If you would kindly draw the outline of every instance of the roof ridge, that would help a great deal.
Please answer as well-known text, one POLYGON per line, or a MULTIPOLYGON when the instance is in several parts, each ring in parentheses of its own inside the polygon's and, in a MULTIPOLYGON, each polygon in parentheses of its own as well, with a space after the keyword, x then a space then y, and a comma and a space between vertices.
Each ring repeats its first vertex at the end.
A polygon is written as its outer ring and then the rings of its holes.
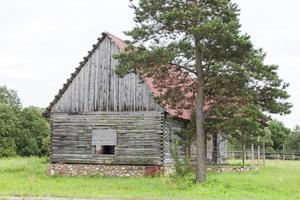
POLYGON ((111 33, 106 31, 107 32, 103 32, 102 35, 105 35, 109 37, 117 46, 120 50, 124 50, 126 46, 126 45, 125 41, 118 37, 112 34, 111 33))
POLYGON ((103 35, 104 34, 116 39, 124 42, 124 40, 120 38, 109 32, 106 31, 101 34, 103 35))

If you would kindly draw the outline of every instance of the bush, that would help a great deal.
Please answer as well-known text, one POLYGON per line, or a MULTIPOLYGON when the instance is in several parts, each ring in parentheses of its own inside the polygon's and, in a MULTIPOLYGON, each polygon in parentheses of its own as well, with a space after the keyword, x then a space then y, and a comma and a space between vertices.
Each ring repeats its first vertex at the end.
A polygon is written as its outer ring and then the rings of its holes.
POLYGON ((191 188, 191 186, 195 184, 195 171, 194 167, 191 163, 191 157, 187 156, 186 156, 182 159, 181 160, 178 151, 178 145, 175 145, 175 147, 172 152, 172 156, 175 162, 175 173, 176 174, 172 175, 172 179, 178 189, 185 190, 191 188))
POLYGON ((176 176, 183 177, 186 175, 187 175, 194 171, 194 169, 191 163, 191 159, 189 157, 185 157, 183 160, 177 159, 179 158, 174 159, 175 161, 175 170, 176 176))

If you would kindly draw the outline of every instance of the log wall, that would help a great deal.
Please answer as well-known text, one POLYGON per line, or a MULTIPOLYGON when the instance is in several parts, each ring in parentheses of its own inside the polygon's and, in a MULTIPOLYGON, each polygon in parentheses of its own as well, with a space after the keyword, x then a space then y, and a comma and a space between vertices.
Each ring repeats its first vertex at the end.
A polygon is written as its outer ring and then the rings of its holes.
POLYGON ((124 164, 147 165, 161 165, 163 160, 163 116, 161 112, 151 111, 143 112, 94 112, 78 114, 75 115, 63 113, 51 113, 51 120, 52 131, 51 138, 51 162, 70 163, 83 163, 106 164, 124 164), (115 155, 96 155, 93 150, 92 143, 92 131, 98 128, 102 128, 115 129, 117 133, 117 144, 115 148, 115 155))

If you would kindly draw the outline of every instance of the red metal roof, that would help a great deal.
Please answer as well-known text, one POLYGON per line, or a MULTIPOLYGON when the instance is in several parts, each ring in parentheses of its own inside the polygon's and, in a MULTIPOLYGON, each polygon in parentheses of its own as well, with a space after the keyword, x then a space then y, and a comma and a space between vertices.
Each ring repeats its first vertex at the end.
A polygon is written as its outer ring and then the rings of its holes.
POLYGON ((162 104, 164 107, 165 111, 169 113, 172 116, 181 118, 187 120, 191 119, 192 111, 191 107, 192 109, 194 106, 194 98, 195 100, 194 94, 195 93, 188 89, 193 86, 194 82, 190 81, 185 85, 181 85, 177 84, 176 83, 178 79, 178 76, 170 76, 170 78, 163 83, 164 87, 164 88, 161 89, 161 84, 157 84, 154 78, 150 78, 148 77, 144 78, 144 80, 147 85, 150 89, 155 97, 159 97, 163 95, 168 91, 166 90, 173 90, 183 96, 184 96, 184 99, 176 100, 178 101, 174 100, 171 104, 172 98, 169 100, 162 100, 162 104), (175 103, 177 105, 171 105, 175 103))

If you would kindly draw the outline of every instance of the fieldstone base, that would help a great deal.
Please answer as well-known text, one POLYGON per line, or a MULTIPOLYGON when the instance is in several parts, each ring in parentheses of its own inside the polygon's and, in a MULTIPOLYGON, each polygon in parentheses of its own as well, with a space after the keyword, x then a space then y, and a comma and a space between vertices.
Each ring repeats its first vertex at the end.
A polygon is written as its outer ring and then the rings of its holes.
POLYGON ((116 165, 84 164, 69 164, 55 163, 52 163, 48 164, 48 174, 51 176, 55 175, 72 176, 112 176, 127 177, 148 176, 152 176, 157 175, 163 172, 163 167, 159 166, 146 166, 124 165, 116 165))

